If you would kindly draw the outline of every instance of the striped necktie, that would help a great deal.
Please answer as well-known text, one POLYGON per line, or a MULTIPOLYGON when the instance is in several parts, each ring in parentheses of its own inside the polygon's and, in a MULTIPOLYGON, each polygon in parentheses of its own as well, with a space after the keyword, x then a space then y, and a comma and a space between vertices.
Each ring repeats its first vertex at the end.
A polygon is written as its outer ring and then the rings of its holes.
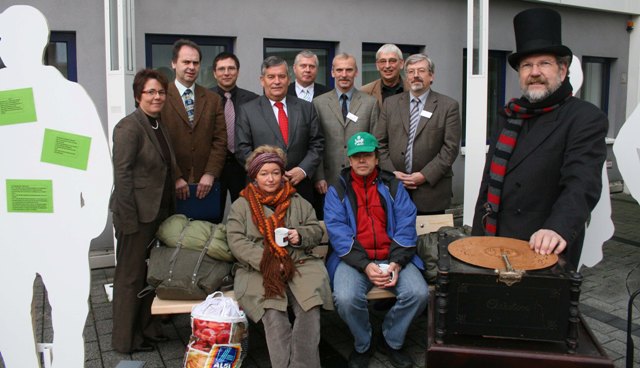
POLYGON ((226 100, 225 102, 224 111, 227 133, 227 147, 230 152, 235 153, 235 147, 234 141, 235 127, 235 111, 231 93, 225 91, 224 96, 226 100))
POLYGON ((189 122, 189 125, 193 127, 194 121, 194 105, 193 94, 191 89, 187 88, 184 92, 182 96, 186 111, 189 122))
POLYGON ((414 105, 410 113, 410 122, 408 139, 406 152, 405 155, 405 161, 406 173, 409 174, 412 172, 412 155, 413 147, 417 129, 420 119, 420 100, 417 98, 413 98, 411 102, 415 104, 414 105))
POLYGON ((308 88, 305 88, 302 90, 303 94, 303 99, 309 102, 313 101, 312 100, 312 96, 308 88))

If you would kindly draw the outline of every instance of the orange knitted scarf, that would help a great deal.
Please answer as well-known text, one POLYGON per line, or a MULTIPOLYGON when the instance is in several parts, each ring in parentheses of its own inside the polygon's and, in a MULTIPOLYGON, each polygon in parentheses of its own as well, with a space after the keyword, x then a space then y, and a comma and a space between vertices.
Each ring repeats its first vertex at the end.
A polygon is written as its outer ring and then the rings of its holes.
POLYGON ((263 243, 264 247, 263 254, 260 264, 260 268, 263 278, 263 284, 265 291, 265 298, 284 297, 286 285, 293 277, 296 270, 292 260, 286 248, 276 245, 274 229, 285 226, 284 218, 291 202, 291 196, 296 192, 294 187, 289 182, 285 180, 282 186, 277 192, 270 194, 264 193, 255 184, 251 183, 239 194, 247 199, 250 205, 253 221, 264 238, 263 243), (271 216, 266 217, 263 205, 276 208, 271 216))

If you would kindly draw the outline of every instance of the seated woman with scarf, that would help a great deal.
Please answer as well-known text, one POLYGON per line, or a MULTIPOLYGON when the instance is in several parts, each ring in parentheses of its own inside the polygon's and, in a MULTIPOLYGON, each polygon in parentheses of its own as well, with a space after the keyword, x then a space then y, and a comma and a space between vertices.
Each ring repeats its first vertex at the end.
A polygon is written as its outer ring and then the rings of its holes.
POLYGON ((253 151, 246 161, 247 173, 252 180, 240 194, 240 198, 233 203, 227 221, 227 240, 238 266, 235 277, 234 286, 235 297, 250 319, 256 322, 262 320, 272 367, 321 367, 318 346, 320 339, 320 307, 331 311, 333 307, 328 275, 323 260, 311 254, 311 250, 321 242, 322 231, 311 204, 301 197, 284 176, 286 161, 285 153, 279 148, 271 146, 260 146, 253 151), (288 245, 281 247, 276 243, 274 230, 281 227, 288 228, 288 245), (294 312, 295 320, 292 327, 287 312, 288 306, 294 312))

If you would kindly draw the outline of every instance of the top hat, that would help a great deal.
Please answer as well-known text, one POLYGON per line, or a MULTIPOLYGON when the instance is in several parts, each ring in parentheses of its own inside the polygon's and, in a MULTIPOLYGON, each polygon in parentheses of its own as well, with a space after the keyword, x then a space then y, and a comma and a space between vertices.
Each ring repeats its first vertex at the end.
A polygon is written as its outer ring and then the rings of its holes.
POLYGON ((567 47, 562 45, 561 36, 561 17, 559 13, 554 10, 547 8, 535 8, 522 11, 516 15, 513 19, 516 42, 516 51, 508 56, 508 60, 511 67, 517 70, 520 60, 524 57, 529 55, 546 53, 558 56, 572 56, 572 51, 567 47))

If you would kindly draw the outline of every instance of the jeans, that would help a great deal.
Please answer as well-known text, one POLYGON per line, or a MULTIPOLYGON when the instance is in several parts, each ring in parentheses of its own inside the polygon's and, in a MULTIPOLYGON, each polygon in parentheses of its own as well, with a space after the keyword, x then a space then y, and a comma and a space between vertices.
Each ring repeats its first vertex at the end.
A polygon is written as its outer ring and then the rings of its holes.
MULTIPOLYGON (((366 275, 341 261, 336 270, 334 278, 334 301, 338 314, 349 327, 354 338, 355 350, 360 353, 364 353, 370 348, 372 331, 369 319, 368 302, 365 295, 372 289, 373 285, 366 275)), ((426 282, 417 267, 410 262, 400 270, 396 286, 388 289, 396 295, 397 300, 393 307, 387 312, 382 325, 382 333, 388 345, 394 349, 402 348, 407 331, 415 316, 423 312, 427 304, 428 290, 426 282)))

